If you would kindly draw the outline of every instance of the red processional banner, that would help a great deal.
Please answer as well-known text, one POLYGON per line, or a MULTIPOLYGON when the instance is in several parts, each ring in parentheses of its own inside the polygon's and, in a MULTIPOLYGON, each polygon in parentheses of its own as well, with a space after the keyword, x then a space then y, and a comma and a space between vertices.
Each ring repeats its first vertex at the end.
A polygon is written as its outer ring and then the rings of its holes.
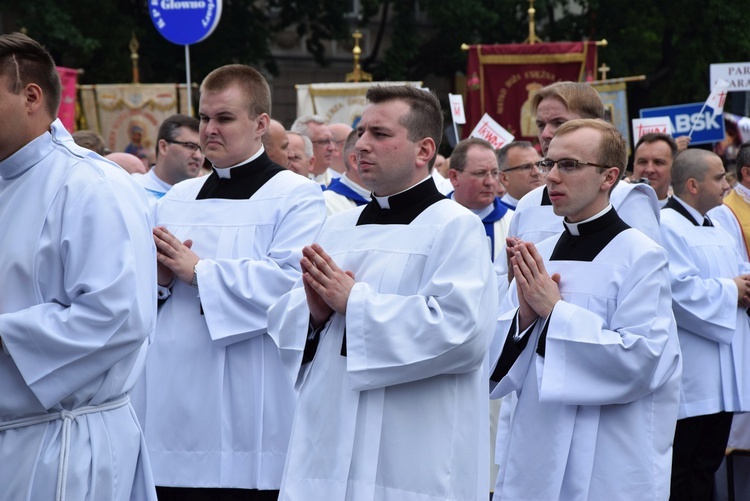
POLYGON ((58 113, 58 117, 68 131, 72 133, 75 129, 77 81, 77 70, 63 67, 56 67, 61 80, 62 88, 62 92, 61 101, 58 113))
POLYGON ((596 76, 597 60, 596 42, 555 42, 553 43, 484 45, 474 45, 469 47, 466 95, 466 125, 463 130, 465 138, 486 112, 519 140, 531 140, 537 137, 537 128, 530 108, 533 95, 541 88, 556 81, 579 81, 594 80, 596 76))

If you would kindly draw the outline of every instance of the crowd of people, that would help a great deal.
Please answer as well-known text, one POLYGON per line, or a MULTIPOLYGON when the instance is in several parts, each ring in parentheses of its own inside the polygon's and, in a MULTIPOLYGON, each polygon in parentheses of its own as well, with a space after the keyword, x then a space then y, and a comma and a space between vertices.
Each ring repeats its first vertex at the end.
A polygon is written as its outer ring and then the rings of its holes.
POLYGON ((586 83, 558 82, 539 89, 531 103, 540 145, 516 140, 497 150, 480 138, 461 140, 447 158, 438 154, 443 132, 442 105, 432 92, 405 85, 373 86, 366 92, 368 104, 355 128, 312 115, 297 118, 288 130, 272 117, 270 86, 254 67, 237 64, 218 67, 201 82, 198 118, 175 114, 160 124, 151 168, 126 172, 90 132, 68 133, 59 121, 60 83, 50 53, 23 33, 0 35, 0 106, 8 118, 0 130, 0 231, 5 237, 0 268, 5 291, 0 298, 0 498, 12 500, 176 500, 453 501, 642 500, 710 500, 735 413, 750 411, 750 186, 750 144, 739 148, 734 188, 718 155, 663 134, 646 134, 636 143, 629 179, 627 142, 605 116, 599 93, 586 83))

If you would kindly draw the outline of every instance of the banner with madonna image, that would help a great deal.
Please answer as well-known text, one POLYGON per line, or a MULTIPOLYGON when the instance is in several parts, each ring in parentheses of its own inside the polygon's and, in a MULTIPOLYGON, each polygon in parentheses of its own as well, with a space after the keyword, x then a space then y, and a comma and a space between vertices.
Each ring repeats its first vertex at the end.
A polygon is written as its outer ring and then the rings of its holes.
POLYGON ((485 112, 519 140, 533 140, 538 136, 535 118, 531 112, 531 100, 537 91, 548 84, 559 81, 589 81, 595 79, 597 63, 597 42, 555 42, 553 43, 482 45, 470 46, 468 52, 466 103, 467 124, 464 128, 464 136, 468 136, 485 112))

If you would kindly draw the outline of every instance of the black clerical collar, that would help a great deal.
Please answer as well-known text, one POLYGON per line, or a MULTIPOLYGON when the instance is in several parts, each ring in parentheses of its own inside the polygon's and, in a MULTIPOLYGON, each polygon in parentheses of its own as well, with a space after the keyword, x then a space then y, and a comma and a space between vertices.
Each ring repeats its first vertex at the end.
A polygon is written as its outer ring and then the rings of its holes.
POLYGON ((610 207, 607 211, 576 225, 579 235, 574 235, 568 227, 569 223, 565 223, 565 230, 560 237, 550 258, 551 261, 557 260, 586 261, 590 262, 621 232, 630 227, 622 220, 614 209, 610 207))
MULTIPOLYGON (((664 207, 664 209, 669 208, 674 210, 687 219, 695 226, 700 226, 700 224, 696 218, 696 214, 694 214, 688 209, 687 205, 676 196, 671 196, 664 207)), ((704 220, 702 216, 701 221, 704 220)))
POLYGON ((605 208, 593 216, 582 221, 574 223, 568 222, 566 217, 563 219, 563 223, 567 231, 574 236, 586 235, 600 230, 602 226, 595 224, 596 221, 608 213, 612 208, 611 204, 608 204, 605 208))
POLYGON ((425 180, 400 193, 387 197, 389 208, 382 208, 375 196, 365 207, 359 217, 357 225, 372 224, 409 224, 420 214, 431 205, 441 200, 446 200, 445 196, 437 190, 433 179, 430 177, 425 180))
POLYGON ((276 174, 286 169, 272 162, 264 151, 258 156, 241 165, 231 168, 231 177, 220 177, 215 170, 209 175, 196 198, 201 199, 219 198, 228 199, 248 199, 270 179, 276 174))

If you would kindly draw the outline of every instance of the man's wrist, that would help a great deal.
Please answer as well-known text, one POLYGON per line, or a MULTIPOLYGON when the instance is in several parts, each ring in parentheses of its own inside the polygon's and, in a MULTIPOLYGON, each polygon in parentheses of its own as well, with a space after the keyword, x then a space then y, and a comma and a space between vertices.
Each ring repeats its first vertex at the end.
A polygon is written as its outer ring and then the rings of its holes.
POLYGON ((193 273, 190 285, 195 288, 198 288, 197 266, 197 263, 195 264, 193 268, 193 273))

